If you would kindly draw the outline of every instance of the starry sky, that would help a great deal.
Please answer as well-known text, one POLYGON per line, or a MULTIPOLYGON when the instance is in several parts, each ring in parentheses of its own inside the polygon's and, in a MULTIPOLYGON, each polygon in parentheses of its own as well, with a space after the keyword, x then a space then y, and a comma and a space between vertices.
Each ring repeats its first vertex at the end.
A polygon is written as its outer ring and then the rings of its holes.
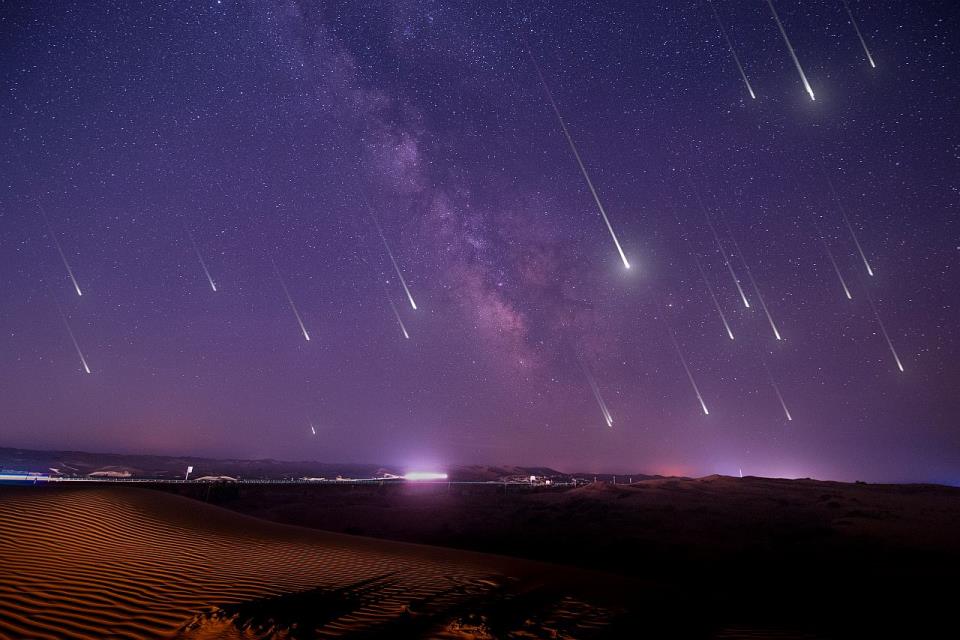
POLYGON ((877 68, 871 67, 840 0, 774 1, 817 99, 811 102, 765 0, 713 2, 757 98, 751 99, 709 4, 687 0, 622 2, 224 1, 5 3, 1 6, 0 203, 0 445, 145 453, 377 462, 415 467, 462 463, 543 464, 574 471, 727 474, 960 483, 960 350, 957 343, 960 169, 957 11, 947 2, 849 1, 877 68), (632 268, 625 270, 526 49, 537 62, 632 268), (751 306, 745 308, 707 221, 711 223, 751 306), (377 222, 418 307, 412 308, 373 220, 377 222), (875 274, 868 275, 840 207, 875 274))

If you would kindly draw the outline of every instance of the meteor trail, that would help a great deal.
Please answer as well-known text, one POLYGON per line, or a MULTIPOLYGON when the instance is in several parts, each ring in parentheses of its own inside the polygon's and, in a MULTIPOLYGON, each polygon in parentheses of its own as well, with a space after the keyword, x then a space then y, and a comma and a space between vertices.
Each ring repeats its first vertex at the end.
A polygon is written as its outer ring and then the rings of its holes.
POLYGON ((613 419, 603 399, 598 385, 593 375, 584 361, 581 359, 581 366, 587 379, 597 403, 604 417, 606 423, 608 427, 613 427, 613 419))
POLYGON ((387 293, 387 299, 390 306, 394 314, 399 325, 403 335, 405 339, 409 339, 410 337, 404 324, 398 311, 398 310, 389 295, 387 293))
POLYGON ((685 372, 698 400, 704 415, 709 415, 709 412, 694 378, 685 358, 672 328, 667 319, 665 311, 660 304, 660 313, 673 345, 685 372))
POLYGON ((779 342, 782 338, 762 295, 741 250, 737 241, 725 219, 721 218, 727 233, 733 244, 741 263, 742 264, 753 289, 767 318, 775 337, 779 342))
POLYGON ((746 75, 742 65, 725 28, 713 3, 712 0, 707 0, 715 17, 719 28, 728 46, 728 48, 735 62, 744 83, 752 99, 756 99, 755 94, 746 75))
POLYGON ((820 240, 836 274, 841 285, 845 295, 848 300, 852 300, 852 296, 833 254, 823 236, 820 234, 820 240))
POLYGON ((787 420, 792 422, 792 417, 787 407, 778 385, 772 374, 758 345, 758 353, 763 368, 767 375, 769 382, 775 393, 778 399, 787 420))
POLYGON ((679 216, 674 216, 680 229, 680 233, 688 249, 688 251, 695 263, 702 279, 708 291, 710 297, 713 302, 722 323, 730 340, 734 340, 734 336, 724 313, 715 294, 714 290, 708 279, 699 259, 685 231, 679 216))
POLYGON ((840 283, 847 300, 852 300, 852 296, 832 251, 820 226, 816 221, 817 213, 807 204, 806 195, 803 191, 798 177, 795 172, 791 172, 794 184, 809 213, 809 217, 804 219, 808 220, 824 250, 840 283))
POLYGON ((286 296, 292 311, 295 316, 301 330, 306 341, 310 341, 310 337, 306 329, 296 306, 288 289, 280 271, 275 261, 271 258, 271 263, 273 266, 279 281, 286 296))
POLYGON ((75 277, 72 269, 60 244, 58 239, 42 205, 38 201, 38 207, 48 229, 50 235, 66 269, 69 277, 75 289, 78 296, 82 296, 81 290, 75 277))
POLYGON ((851 23, 859 39, 868 61, 872 68, 877 68, 874 61, 863 36, 849 6, 848 0, 842 0, 851 23))
POLYGON ((815 96, 793 48, 782 23, 772 3, 772 0, 766 0, 783 38, 792 59, 797 69, 803 84, 812 101, 815 101, 815 96))
POLYGON ((310 425, 311 434, 315 436, 316 434, 316 430, 314 425, 311 420, 309 427, 310 425))
POLYGON ((535 68, 541 85, 554 112, 564 135, 572 152, 608 230, 625 268, 630 270, 631 266, 614 231, 596 190, 573 140, 561 115, 558 107, 546 82, 540 67, 530 49, 526 48, 528 55, 535 68))
POLYGON ((745 308, 750 308, 750 304, 737 277, 730 260, 720 240, 719 236, 700 195, 699 191, 691 178, 687 176, 689 182, 692 189, 719 251, 735 285, 743 303, 745 308))
POLYGON ((74 334, 65 314, 63 312, 58 305, 58 311, 63 321, 65 327, 81 361, 84 370, 88 375, 91 371, 74 334))
POLYGON ((821 158, 820 167, 821 171, 827 183, 832 196, 843 221, 849 232, 864 265, 869 276, 875 276, 872 268, 868 261, 854 229, 836 190, 832 180, 825 168, 821 158))
POLYGON ((713 302, 728 336, 731 341, 735 339, 726 317, 721 308, 712 286, 709 282, 705 273, 702 267, 699 259, 695 254, 691 254, 693 257, 696 264, 697 268, 713 302))
POLYGON ((204 272, 213 292, 217 291, 215 283, 211 276, 204 259, 196 242, 192 233, 187 229, 187 234, 195 251, 199 262, 204 272))
POLYGON ((365 201, 369 214, 383 243, 390 260, 396 272, 404 290, 411 306, 413 310, 417 310, 416 304, 408 287, 403 275, 393 254, 371 206, 365 201))
POLYGON ((891 340, 872 297, 866 287, 863 287, 872 310, 879 327, 893 357, 897 367, 900 372, 904 372, 904 368, 891 340))

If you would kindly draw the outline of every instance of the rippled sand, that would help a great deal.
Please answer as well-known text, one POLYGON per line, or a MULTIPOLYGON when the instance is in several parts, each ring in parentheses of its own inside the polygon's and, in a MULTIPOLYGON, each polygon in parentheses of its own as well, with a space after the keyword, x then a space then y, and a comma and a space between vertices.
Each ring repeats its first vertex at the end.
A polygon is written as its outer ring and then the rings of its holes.
POLYGON ((347 536, 269 523, 184 498, 155 491, 123 487, 73 488, 2 488, 0 502, 0 638, 138 638, 161 637, 208 638, 419 637, 442 638, 587 638, 610 634, 619 611, 581 596, 591 577, 554 567, 481 554, 347 536))

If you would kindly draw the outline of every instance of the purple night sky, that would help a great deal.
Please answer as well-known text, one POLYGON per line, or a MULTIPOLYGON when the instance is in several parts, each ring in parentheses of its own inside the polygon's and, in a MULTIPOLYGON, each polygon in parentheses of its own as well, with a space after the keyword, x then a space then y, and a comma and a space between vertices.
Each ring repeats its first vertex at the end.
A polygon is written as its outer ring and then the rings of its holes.
POLYGON ((241 2, 7 2, 0 11, 2 102, 0 222, 0 446, 400 464, 521 463, 584 471, 744 474, 960 483, 960 349, 957 342, 960 175, 960 25, 950 2, 849 2, 877 68, 871 67, 841 0, 773 0, 817 99, 811 102, 765 0, 713 2, 757 98, 751 99, 709 4, 701 1, 579 2, 241 2), (632 268, 625 269, 525 49, 529 44, 632 268), (698 192, 751 308, 745 308, 694 192, 698 192), (418 308, 413 310, 365 203, 373 210, 418 308), (874 275, 869 276, 837 201, 844 209, 874 275), (710 414, 702 410, 681 354, 710 414), (277 270, 303 322, 302 332, 277 270))

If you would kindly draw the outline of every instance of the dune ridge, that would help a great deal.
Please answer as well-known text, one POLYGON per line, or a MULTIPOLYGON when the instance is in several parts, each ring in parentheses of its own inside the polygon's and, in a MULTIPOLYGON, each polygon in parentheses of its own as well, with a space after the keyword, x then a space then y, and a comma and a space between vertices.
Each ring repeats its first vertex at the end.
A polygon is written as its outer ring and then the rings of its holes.
POLYGON ((489 621, 472 613, 488 608, 486 600, 515 603, 534 593, 522 614, 496 624, 526 626, 532 637, 548 637, 537 632, 537 625, 559 625, 578 630, 572 637, 589 636, 606 625, 603 609, 586 605, 546 584, 535 565, 479 554, 345 536, 270 523, 169 494, 134 488, 59 489, 52 488, 5 488, 0 497, 0 638, 62 639, 180 637, 346 637, 359 634, 370 638, 373 630, 417 629, 434 637, 483 637, 489 621), (321 632, 302 631, 310 621, 323 626, 321 632))

